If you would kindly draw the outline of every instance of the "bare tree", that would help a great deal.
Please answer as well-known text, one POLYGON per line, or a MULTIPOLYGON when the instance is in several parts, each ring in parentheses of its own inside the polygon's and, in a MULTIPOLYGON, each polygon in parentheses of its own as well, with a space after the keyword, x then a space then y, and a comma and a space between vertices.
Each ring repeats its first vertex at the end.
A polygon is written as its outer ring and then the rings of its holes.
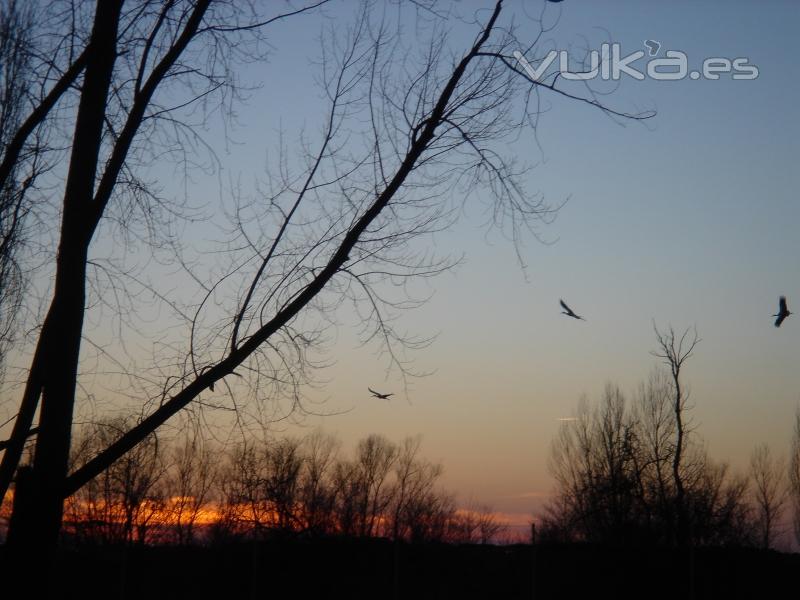
POLYGON ((413 543, 454 541, 453 528, 457 506, 454 496, 446 493, 429 491, 412 499, 407 504, 406 512, 407 516, 406 521, 409 528, 408 540, 413 543))
MULTIPOLYGON (((185 119, 185 107, 202 107, 217 92, 224 102, 236 96, 230 65, 233 59, 251 59, 264 26, 323 3, 310 3, 280 16, 259 15, 256 5, 207 0, 153 3, 103 0, 78 23, 62 80, 67 89, 80 73, 82 80, 69 141, 72 152, 64 185, 54 291, 39 336, 11 439, 0 466, 0 490, 5 494, 40 403, 32 492, 26 499, 37 519, 19 519, 17 540, 52 547, 62 522, 63 500, 131 451, 166 421, 204 395, 224 387, 237 408, 231 375, 239 375, 257 402, 272 394, 290 398, 294 409, 313 362, 309 357, 334 306, 351 299, 363 311, 366 339, 379 339, 396 365, 402 365, 397 345, 416 343, 394 329, 385 311, 416 303, 385 297, 378 285, 438 274, 451 263, 412 250, 412 241, 448 226, 461 200, 480 190, 489 201, 493 224, 504 229, 514 241, 552 215, 552 208, 524 189, 525 169, 505 154, 508 140, 524 125, 536 125, 539 92, 576 99, 618 118, 646 119, 651 113, 629 114, 608 109, 586 87, 584 96, 559 87, 559 78, 532 79, 518 63, 514 52, 534 53, 535 42, 517 39, 513 16, 505 16, 502 0, 476 16, 474 40, 461 52, 449 47, 444 22, 437 17, 418 30, 429 43, 407 42, 403 29, 366 3, 323 49, 321 79, 329 106, 317 141, 302 140, 304 166, 298 173, 281 160, 253 214, 239 206, 234 212, 235 233, 218 255, 226 258, 214 268, 198 267, 175 246, 176 261, 194 281, 202 300, 181 303, 146 282, 139 288, 164 302, 186 327, 184 342, 169 341, 148 375, 126 373, 136 384, 126 391, 146 416, 84 466, 66 476, 90 273, 99 267, 89 257, 101 223, 120 222, 127 233, 134 213, 147 225, 159 221, 154 212, 181 217, 181 208, 166 203, 134 173, 137 164, 165 155, 191 165, 184 144, 203 144, 185 119)), ((363 532, 372 531, 384 501, 380 493, 381 458, 368 492, 363 532)))
POLYGON ((301 453, 300 440, 288 438, 273 443, 269 445, 266 458, 267 466, 265 484, 266 498, 273 521, 272 529, 284 532, 300 529, 300 491, 302 484, 301 478, 304 461, 301 453))
POLYGON ((300 508, 302 516, 302 529, 313 535, 331 533, 335 531, 336 521, 334 513, 335 503, 335 493, 332 482, 334 469, 340 445, 337 439, 320 431, 316 431, 304 440, 304 472, 300 490, 300 508))
MULTIPOLYGON (((302 504, 305 497, 303 493, 309 487, 304 479, 308 476, 307 463, 300 440, 288 438, 280 440, 261 440, 240 445, 234 448, 228 469, 220 474, 224 491, 224 505, 223 512, 232 532, 251 531, 254 536, 262 537, 268 533, 285 533, 299 531, 304 528, 304 516, 306 512, 302 504)), ((321 481, 322 474, 314 473, 318 479, 315 483, 315 495, 310 498, 315 504, 310 507, 316 520, 321 518, 320 496, 324 496, 325 482, 321 481)))
POLYGON ((363 494, 358 484, 357 470, 354 462, 343 460, 338 460, 334 467, 332 475, 332 487, 334 491, 334 513, 336 521, 336 530, 346 536, 356 536, 360 532, 359 509, 359 499, 363 494))
POLYGON ((765 443, 754 448, 751 457, 751 475, 753 482, 753 491, 759 542, 762 548, 771 548, 779 531, 778 528, 787 496, 785 481, 786 464, 784 459, 780 457, 773 457, 769 448, 765 443))
POLYGON ((391 509, 391 537, 396 540, 409 538, 413 525, 411 521, 411 507, 416 505, 434 493, 434 484, 442 473, 442 466, 425 461, 419 454, 421 443, 421 437, 407 437, 400 445, 394 465, 394 472, 393 497, 391 509))
POLYGON ((642 497, 647 499, 645 505, 648 521, 655 522, 666 528, 670 522, 671 500, 674 496, 674 481, 670 473, 672 464, 676 426, 671 404, 671 387, 667 373, 662 369, 654 369, 647 381, 640 386, 636 397, 634 420, 639 424, 638 433, 637 481, 642 497))
POLYGON ((264 473, 263 454, 259 451, 264 445, 251 442, 238 445, 231 450, 228 464, 220 471, 220 481, 222 492, 221 518, 229 535, 240 535, 247 531, 259 538, 268 524, 269 515, 263 490, 265 477, 264 473))
POLYGON ((795 539, 800 545, 800 406, 795 410, 795 417, 790 451, 789 468, 789 500, 792 513, 792 520, 795 539))
POLYGON ((168 470, 165 485, 168 521, 174 533, 175 541, 179 544, 188 544, 194 541, 196 532, 195 527, 203 509, 207 506, 216 482, 217 461, 214 452, 207 441, 203 440, 201 433, 196 426, 187 431, 180 443, 171 448, 168 470))
POLYGON ((376 534, 381 520, 391 503, 391 489, 387 480, 397 456, 397 446, 382 436, 374 434, 360 441, 357 446, 354 461, 350 468, 343 471, 350 474, 351 479, 346 488, 352 496, 347 502, 355 502, 355 530, 358 536, 368 537, 376 534))
MULTIPOLYGON (((162 141, 167 147, 182 140, 196 141, 190 125, 178 116, 182 110, 221 90, 232 90, 228 60, 237 52, 243 35, 255 36, 267 24, 287 15, 258 19, 248 8, 225 2, 168 2, 159 7, 145 1, 123 7, 123 0, 97 1, 93 16, 87 2, 55 11, 64 30, 51 32, 59 40, 54 58, 44 63, 42 68, 62 73, 12 135, 0 163, 0 181, 5 181, 21 161, 25 142, 35 135, 48 114, 63 98, 78 76, 83 75, 69 142, 72 152, 63 187, 62 215, 53 293, 50 306, 41 328, 13 431, 0 468, 0 492, 5 496, 41 398, 41 406, 30 496, 21 501, 35 504, 36 519, 20 519, 15 522, 25 530, 13 538, 32 547, 54 545, 62 517, 64 497, 78 489, 64 490, 84 319, 90 247, 102 219, 118 210, 126 222, 137 206, 143 209, 145 223, 158 223, 159 198, 131 171, 137 160, 148 160, 162 152, 153 133, 168 124, 171 130, 162 141), (160 102, 158 92, 167 83, 172 90, 160 102), (182 62, 184 58, 196 61, 196 66, 182 62), (145 137, 147 144, 139 144, 140 135, 145 137), (186 54, 193 42, 196 50, 186 54)), ((310 5, 291 12, 304 12, 310 5)))
POLYGON ((498 536, 507 529, 506 525, 500 521, 497 514, 491 506, 484 504, 477 504, 470 501, 465 508, 455 510, 451 516, 449 521, 446 541, 463 544, 470 543, 489 544, 497 541, 498 536))
MULTIPOLYGON (((36 136, 21 147, 12 168, 0 171, 0 382, 2 378, 7 352, 14 342, 26 283, 25 271, 18 258, 27 238, 25 229, 31 207, 26 197, 44 168, 40 136, 36 136)), ((12 0, 5 0, 0 5, 0 157, 6 156, 15 142, 14 137, 21 124, 34 81, 32 69, 34 51, 35 17, 33 5, 12 0)))
MULTIPOLYGON (((362 439, 348 461, 337 457, 339 441, 318 431, 302 441, 294 438, 258 440, 228 447, 224 466, 215 469, 216 462, 191 431, 169 444, 159 444, 154 436, 67 499, 64 532, 73 542, 98 544, 193 543, 202 540, 262 539, 289 535, 313 536, 339 534, 357 537, 392 537, 396 540, 492 544, 505 529, 505 525, 489 506, 472 502, 459 508, 454 495, 436 488, 443 469, 420 456, 420 437, 406 438, 399 446, 375 434, 362 439), (216 514, 214 522, 207 517, 216 514)), ((75 436, 73 463, 83 463, 121 431, 122 421, 84 426, 75 436)))
MULTIPOLYGON (((628 406, 622 393, 613 386, 608 386, 600 402, 592 411, 585 400, 580 403, 575 420, 563 424, 552 446, 550 468, 557 482, 555 496, 547 506, 541 529, 543 538, 564 541, 573 540, 630 544, 674 544, 677 507, 677 487, 671 472, 675 453, 674 434, 673 391, 667 376, 655 372, 640 390, 632 409, 628 406)), ((753 540, 753 524, 747 500, 748 478, 732 474, 728 466, 711 461, 701 441, 693 439, 693 443, 684 445, 679 477, 685 491, 682 499, 688 537, 683 542, 695 545, 750 545, 753 540)))
POLYGON ((686 446, 686 435, 688 430, 685 418, 687 407, 688 393, 682 386, 680 375, 684 364, 692 355, 694 349, 700 340, 695 330, 687 329, 678 337, 671 326, 663 333, 654 325, 659 349, 653 352, 654 356, 661 358, 668 367, 672 378, 673 408, 673 413, 675 421, 675 439, 672 463, 672 473, 676 492, 675 499, 676 518, 674 531, 676 543, 680 546, 685 545, 690 535, 685 503, 686 492, 682 476, 682 463, 686 446))
POLYGON ((635 525, 641 513, 640 475, 637 457, 638 447, 634 421, 626 408, 625 398, 617 387, 608 385, 598 406, 591 412, 585 400, 581 402, 576 421, 565 422, 552 446, 550 467, 559 485, 562 509, 566 509, 571 529, 576 532, 578 538, 590 541, 623 542, 638 529, 635 525))
MULTIPOLYGON (((96 479, 67 500, 68 533, 79 540, 109 543, 145 544, 148 540, 148 530, 154 521, 164 516, 167 510, 162 486, 165 469, 164 460, 157 438, 153 435, 96 479)), ((86 462, 131 426, 122 419, 117 419, 111 422, 91 424, 80 432, 74 450, 72 460, 77 463, 86 462)))

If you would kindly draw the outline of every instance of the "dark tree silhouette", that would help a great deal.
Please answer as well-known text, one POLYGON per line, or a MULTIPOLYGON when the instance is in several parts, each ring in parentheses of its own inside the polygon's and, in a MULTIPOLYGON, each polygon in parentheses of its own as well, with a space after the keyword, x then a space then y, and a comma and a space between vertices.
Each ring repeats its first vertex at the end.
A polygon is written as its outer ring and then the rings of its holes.
MULTIPOLYGON (((635 402, 630 406, 619 388, 609 385, 598 404, 591 408, 585 399, 579 405, 576 420, 564 422, 553 444, 550 460, 550 468, 557 482, 555 496, 548 506, 539 533, 542 538, 563 541, 586 541, 637 546, 650 545, 674 545, 676 541, 676 518, 679 508, 678 489, 673 470, 676 450, 673 382, 670 373, 657 371, 639 389, 635 402)), ((700 442, 692 437, 684 437, 679 472, 683 492, 680 500, 686 525, 685 545, 751 545, 757 527, 747 500, 748 479, 731 474, 727 465, 711 462, 700 442)))
POLYGON ((35 50, 34 41, 36 16, 33 4, 7 0, 0 4, 0 156, 5 159, 0 166, 0 381, 2 383, 7 352, 14 342, 18 328, 27 278, 19 257, 28 237, 26 229, 31 211, 30 193, 42 171, 46 170, 42 135, 26 135, 20 131, 30 97, 35 95, 34 89, 37 83, 33 69, 35 50))
MULTIPOLYGON (((387 300, 375 289, 379 282, 435 275, 450 264, 411 253, 410 242, 448 225, 454 208, 443 201, 481 189, 490 197, 494 224, 507 230, 514 240, 553 213, 541 199, 524 192, 524 170, 504 155, 509 137, 517 135, 521 125, 536 125, 539 92, 576 99, 621 119, 643 119, 651 113, 628 114, 605 107, 587 87, 583 96, 558 88, 558 77, 532 81, 512 56, 521 48, 533 55, 535 45, 517 38, 511 16, 503 20, 503 1, 477 14, 474 41, 459 53, 448 47, 443 22, 434 10, 424 51, 405 52, 402 27, 393 28, 366 3, 349 28, 342 28, 325 49, 321 80, 330 105, 317 145, 304 143, 305 171, 288 173, 284 162, 271 179, 260 219, 246 220, 238 209, 233 217, 238 230, 223 254, 231 260, 217 269, 197 268, 178 251, 175 260, 198 284, 202 299, 183 306, 145 281, 138 288, 164 301, 186 327, 186 346, 167 346, 175 354, 159 357, 149 376, 127 373, 130 379, 149 383, 125 392, 139 399, 137 423, 69 476, 68 465, 90 271, 112 272, 89 258, 101 221, 118 219, 127 233, 132 212, 148 225, 161 223, 159 215, 190 219, 160 197, 135 174, 137 164, 169 157, 184 165, 193 165, 187 145, 203 143, 183 110, 212 110, 208 98, 220 93, 222 106, 236 97, 231 65, 236 60, 257 60, 265 26, 323 4, 315 1, 275 16, 260 14, 259 5, 218 0, 175 1, 161 4, 99 0, 93 12, 84 4, 64 37, 70 41, 59 80, 11 138, 27 139, 41 118, 79 78, 62 201, 54 290, 42 324, 12 434, 0 468, 0 490, 4 495, 19 463, 22 446, 39 408, 39 426, 29 491, 14 498, 30 517, 13 520, 14 542, 37 548, 53 548, 63 518, 63 501, 150 437, 157 428, 220 383, 233 396, 228 377, 238 375, 259 397, 266 381, 274 393, 297 400, 319 331, 303 324, 347 298, 366 308, 367 337, 381 339, 397 365, 396 344, 409 341, 393 330, 383 310, 409 304, 387 300), (221 301, 213 318, 206 312, 210 301, 221 301)), ((367 531, 373 526, 381 499, 373 489, 367 497, 367 531)), ((2 165, 17 165, 14 142, 6 147, 2 165)))
MULTIPOLYGON (((154 433, 133 451, 68 499, 66 510, 67 529, 74 540, 101 543, 143 544, 149 540, 148 530, 158 518, 166 514, 167 505, 163 487, 167 458, 154 433)), ((129 428, 130 424, 121 419, 116 419, 109 422, 98 423, 83 427, 76 437, 70 462, 76 466, 86 462, 129 428)))
POLYGON ((391 537, 396 540, 410 538, 415 525, 413 511, 413 506, 423 504, 425 497, 429 498, 435 494, 434 485, 442 473, 442 467, 423 460, 419 455, 421 437, 405 438, 398 449, 397 458, 394 464, 394 481, 392 491, 392 502, 390 507, 391 523, 391 537))
POLYGON ((756 511, 756 522, 758 529, 757 533, 761 547, 766 549, 772 546, 779 531, 778 527, 787 497, 787 489, 785 483, 786 464, 784 459, 780 457, 774 457, 766 444, 761 444, 754 449, 751 456, 751 476, 753 483, 754 504, 756 511))
MULTIPOLYGON (((136 159, 156 147, 143 150, 136 137, 166 123, 180 130, 176 137, 180 140, 186 126, 174 117, 179 109, 228 86, 221 61, 236 51, 241 32, 257 31, 284 15, 257 21, 233 3, 218 2, 210 12, 211 0, 166 3, 158 9, 147 3, 123 10, 123 0, 97 1, 93 16, 87 14, 87 6, 66 15, 62 23, 67 68, 9 138, 0 165, 0 179, 4 181, 20 163, 25 143, 38 129, 47 115, 68 91, 75 80, 82 75, 70 144, 72 149, 63 192, 62 213, 53 296, 41 329, 12 433, 0 469, 0 492, 5 496, 41 398, 39 425, 29 496, 18 500, 36 505, 27 512, 35 519, 15 519, 8 541, 39 549, 54 546, 63 515, 63 499, 73 491, 64 491, 86 302, 89 249, 102 218, 108 215, 109 206, 123 199, 126 192, 153 202, 155 198, 130 172, 136 159), (159 104, 157 91, 166 84, 188 88, 187 99, 176 108, 159 104), (204 40, 206 53, 198 52, 193 57, 201 64, 191 69, 179 59, 196 39, 204 40)), ((138 439, 143 441, 153 432, 152 428, 138 439)), ((43 68, 56 68, 57 58, 43 68)))
POLYGON ((199 428, 195 427, 187 430, 182 440, 172 447, 166 458, 166 472, 163 484, 164 495, 166 499, 165 511, 168 524, 173 533, 174 541, 179 544, 191 544, 196 538, 196 526, 202 511, 212 497, 217 479, 217 468, 219 460, 210 443, 202 438, 199 428))
POLYGON ((695 329, 689 338, 691 329, 686 329, 681 336, 677 337, 675 332, 671 326, 665 332, 661 333, 654 324, 659 349, 653 352, 654 356, 661 358, 668 367, 672 378, 673 412, 675 423, 675 440, 672 464, 673 479, 676 491, 675 502, 676 517, 674 534, 676 543, 680 546, 685 545, 689 538, 689 525, 685 500, 685 490, 682 472, 682 464, 686 442, 687 423, 685 422, 688 394, 682 386, 681 377, 681 371, 686 360, 690 358, 694 349, 700 340, 695 329))
MULTIPOLYGON (((438 488, 443 469, 420 456, 421 438, 408 438, 397 444, 375 434, 362 439, 351 457, 341 457, 339 441, 318 431, 304 438, 262 439, 222 448, 199 442, 193 430, 170 442, 151 437, 67 499, 63 534, 75 545, 185 544, 249 539, 256 540, 302 536, 307 539, 340 534, 361 538, 380 537, 409 542, 493 543, 506 527, 491 507, 470 502, 460 506, 454 495, 438 488)), ((76 434, 72 462, 79 465, 123 431, 123 421, 83 425, 76 434)))
POLYGON ((788 500, 790 505, 794 536, 797 543, 800 544, 800 406, 795 411, 788 468, 789 492, 789 496, 788 500))

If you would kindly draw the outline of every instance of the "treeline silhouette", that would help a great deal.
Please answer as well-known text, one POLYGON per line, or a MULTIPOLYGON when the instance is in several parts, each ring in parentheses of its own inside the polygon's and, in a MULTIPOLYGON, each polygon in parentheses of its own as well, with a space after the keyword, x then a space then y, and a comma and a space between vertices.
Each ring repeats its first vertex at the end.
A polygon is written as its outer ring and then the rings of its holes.
POLYGON ((674 472, 676 446, 675 387, 667 372, 655 371, 629 400, 616 385, 608 384, 599 401, 593 405, 582 398, 574 418, 564 422, 552 445, 549 467, 556 480, 555 492, 546 509, 539 530, 541 541, 576 542, 621 546, 710 546, 771 547, 781 532, 781 517, 787 498, 785 461, 773 457, 766 444, 754 448, 749 472, 735 474, 727 463, 711 460, 685 405, 680 407, 686 427, 682 457, 674 472), (687 536, 681 541, 678 529, 682 510, 687 536), (680 481, 683 493, 679 501, 676 479, 680 481))
MULTIPOLYGON (((473 503, 460 508, 455 495, 440 488, 441 467, 420 456, 421 438, 409 437, 397 444, 379 435, 371 435, 359 441, 350 457, 344 456, 338 439, 319 431, 303 438, 252 440, 221 450, 192 431, 168 444, 152 435, 66 501, 62 542, 77 544, 161 544, 224 543, 275 538, 343 536, 364 538, 381 537, 412 542, 489 543, 506 529, 490 507, 473 503)), ((83 426, 76 434, 72 462, 77 466, 90 459, 130 425, 123 422, 111 421, 83 426)))
MULTIPOLYGON (((566 420, 553 442, 550 465, 556 480, 555 492, 535 528, 535 538, 523 544, 493 545, 503 537, 503 524, 489 506, 460 507, 455 496, 440 487, 442 466, 423 458, 419 436, 396 443, 378 435, 367 436, 348 453, 336 437, 317 431, 305 437, 255 439, 223 447, 210 442, 191 426, 170 441, 153 436, 67 500, 62 542, 56 563, 59 597, 191 598, 254 597, 270 594, 282 597, 415 598, 565 598, 609 595, 618 598, 773 598, 795 582, 800 556, 761 549, 775 544, 785 507, 794 508, 797 461, 774 458, 766 445, 755 447, 748 472, 738 474, 710 457, 685 404, 675 404, 675 384, 668 371, 657 371, 630 396, 609 384, 595 404, 582 400, 572 420, 566 420), (679 506, 673 466, 678 465, 688 537, 679 544, 679 506), (681 460, 676 463, 676 405, 682 413, 685 437, 681 460)), ((76 430, 72 467, 81 465, 131 425, 113 420, 83 425, 76 430)), ((0 573, 8 566, 7 547, 0 545, 0 573)), ((800 421, 798 417, 792 449, 800 448, 800 421)))

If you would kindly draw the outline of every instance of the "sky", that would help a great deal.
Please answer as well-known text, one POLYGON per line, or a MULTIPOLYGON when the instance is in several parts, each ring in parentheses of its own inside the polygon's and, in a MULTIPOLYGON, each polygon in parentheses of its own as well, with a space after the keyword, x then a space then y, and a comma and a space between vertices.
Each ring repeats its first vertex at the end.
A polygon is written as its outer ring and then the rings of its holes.
MULTIPOLYGON (((424 284, 432 296, 425 305, 401 315, 402 330, 437 338, 429 347, 408 353, 415 369, 431 374, 411 380, 407 388, 374 346, 360 346, 353 315, 342 315, 321 385, 305 392, 333 416, 309 416, 299 425, 275 425, 276 434, 301 434, 320 426, 350 444, 374 432, 395 440, 421 433, 425 456, 444 465, 443 486, 492 507, 521 523, 539 511, 554 485, 546 467, 550 444, 563 418, 574 412, 581 397, 598 398, 609 381, 632 393, 657 364, 653 326, 695 327, 701 340, 684 371, 691 393, 692 417, 712 457, 744 470, 755 445, 768 442, 777 454, 787 454, 795 408, 800 404, 800 315, 789 318, 779 330, 772 325, 779 294, 800 307, 800 217, 798 156, 800 72, 793 50, 800 5, 790 0, 693 2, 567 0, 548 6, 546 16, 558 23, 550 35, 559 49, 586 42, 594 49, 606 40, 620 44, 623 56, 644 48, 644 39, 661 42, 660 56, 668 50, 685 52, 692 70, 708 57, 745 58, 760 72, 755 80, 636 80, 625 78, 605 102, 623 112, 654 108, 658 115, 644 123, 620 123, 588 105, 549 95, 536 135, 524 131, 509 150, 537 165, 524 183, 555 205, 565 202, 554 222, 539 229, 540 239, 524 239, 521 267, 513 245, 500 234, 485 231, 483 212, 469 203, 457 224, 433 238, 436 251, 465 255, 460 265, 424 284), (559 314, 559 297, 587 319, 578 322, 559 314), (370 397, 367 387, 397 394, 388 402, 370 397)), ((327 9, 327 22, 317 15, 292 18, 270 31, 271 57, 269 63, 249 65, 239 74, 243 80, 261 84, 237 110, 238 126, 218 149, 224 165, 218 180, 252 182, 262 177, 266 153, 275 151, 276 132, 316 131, 321 120, 319 90, 315 88, 317 39, 323 23, 345 24, 350 5, 340 2, 327 9)), ((186 194, 225 203, 218 187, 199 176, 186 194)), ((453 24, 452 45, 466 48, 475 29, 453 24)), ((462 0, 456 7, 466 17, 492 3, 462 0)))
MULTIPOLYGON (((320 426, 351 442, 373 432, 395 439, 422 433, 425 453, 445 465, 444 486, 522 519, 538 511, 553 485, 547 470, 548 449, 563 416, 573 413, 582 394, 597 399, 608 381, 631 393, 657 364, 653 326, 696 327, 701 341, 685 369, 694 420, 711 456, 744 470, 753 446, 768 442, 779 455, 787 453, 794 411, 800 402, 800 327, 789 318, 780 330, 772 325, 779 294, 800 299, 798 169, 800 71, 792 49, 800 6, 792 2, 606 2, 567 0, 547 14, 561 15, 551 36, 560 44, 618 42, 624 55, 643 49, 644 39, 687 54, 691 70, 710 57, 745 58, 760 71, 755 81, 736 81, 723 74, 719 80, 637 81, 627 77, 606 102, 621 110, 657 109, 657 116, 647 122, 621 125, 588 106, 556 97, 548 97, 549 110, 541 117, 537 140, 525 134, 513 149, 538 164, 528 183, 555 205, 567 199, 555 222, 539 230, 546 244, 530 238, 523 246, 524 269, 520 267, 512 245, 501 236, 485 232, 482 213, 469 207, 457 225, 436 238, 437 249, 464 251, 463 264, 429 283, 433 295, 426 305, 401 317, 409 332, 439 334, 430 348, 413 352, 414 367, 433 374, 412 381, 406 396, 396 374, 385 375, 385 363, 372 348, 360 348, 351 327, 340 327, 325 387, 308 392, 330 411, 347 410, 343 415, 307 419, 303 428, 320 426), (580 323, 559 314, 559 297, 588 320, 580 323), (398 393, 389 403, 369 397, 366 386, 398 393)), ((307 89, 312 73, 302 67, 302 50, 312 42, 320 24, 312 18, 294 20, 275 34, 273 62, 265 70, 264 106, 255 101, 239 118, 283 125, 313 120, 299 90, 307 89)), ((262 135, 254 130, 231 157, 244 167, 253 164, 262 135)), ((464 1, 459 5, 464 14, 481 3, 464 1)))

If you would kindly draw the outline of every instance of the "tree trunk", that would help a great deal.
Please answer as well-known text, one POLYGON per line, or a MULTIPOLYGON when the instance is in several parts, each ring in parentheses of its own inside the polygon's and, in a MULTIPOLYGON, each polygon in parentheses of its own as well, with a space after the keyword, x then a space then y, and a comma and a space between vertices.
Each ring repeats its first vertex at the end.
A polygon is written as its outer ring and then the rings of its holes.
POLYGON ((674 408, 676 423, 676 445, 673 460, 673 477, 676 489, 675 501, 676 505, 676 543, 678 547, 685 547, 688 542, 687 517, 685 505, 685 491, 681 472, 684 441, 683 408, 683 400, 679 377, 679 367, 673 370, 675 389, 675 404, 674 408))
POLYGON ((57 542, 63 516, 63 490, 67 471, 78 365, 85 305, 85 280, 89 244, 96 226, 96 219, 92 218, 92 205, 107 99, 116 53, 117 27, 123 0, 98 0, 78 109, 69 168, 65 190, 54 294, 40 337, 38 364, 34 364, 31 371, 40 375, 42 400, 33 469, 29 484, 33 505, 12 519, 9 540, 24 540, 25 547, 35 549, 41 556, 50 554, 57 542))

